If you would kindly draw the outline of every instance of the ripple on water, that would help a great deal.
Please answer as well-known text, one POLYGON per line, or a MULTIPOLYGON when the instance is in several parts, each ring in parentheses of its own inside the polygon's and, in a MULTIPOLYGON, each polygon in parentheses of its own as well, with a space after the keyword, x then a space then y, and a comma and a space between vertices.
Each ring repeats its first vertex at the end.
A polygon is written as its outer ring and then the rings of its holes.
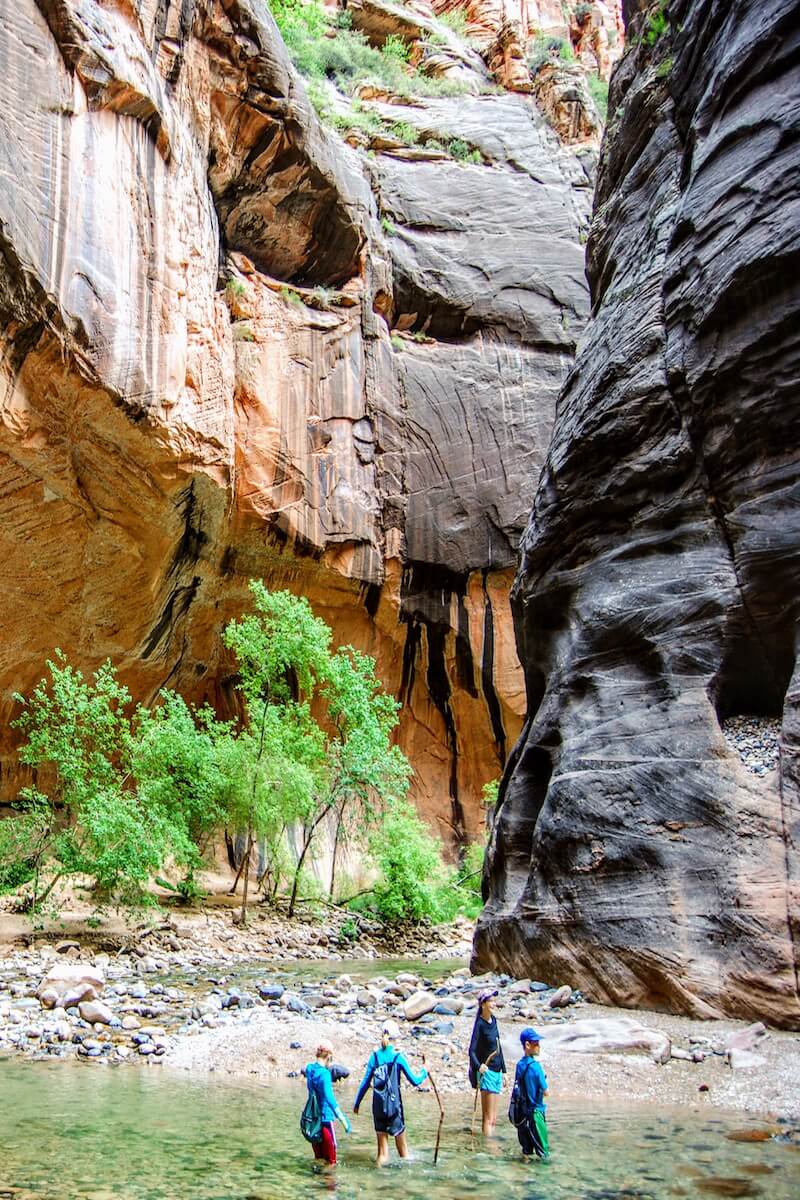
MULTIPOLYGON (((0 1159, 0 1200, 94 1200, 290 1200, 323 1197, 333 1191, 337 1200, 384 1200, 396 1194, 407 1200, 484 1200, 487 1195, 534 1200, 666 1200, 678 1196, 758 1196, 764 1189, 755 1176, 769 1173, 769 1200, 795 1200, 800 1191, 800 1161, 777 1142, 730 1141, 725 1134, 750 1126, 739 1116, 730 1120, 706 1113, 635 1108, 599 1111, 588 1106, 551 1105, 552 1160, 546 1164, 521 1162, 513 1129, 502 1121, 497 1141, 488 1147, 470 1134, 471 1097, 449 1098, 438 1167, 432 1165, 437 1113, 432 1096, 408 1094, 406 1108, 414 1161, 376 1172, 372 1163, 373 1139, 367 1114, 358 1121, 353 1139, 339 1138, 342 1163, 334 1179, 314 1169, 297 1125, 305 1093, 301 1082, 275 1086, 227 1084, 171 1074, 164 1067, 120 1072, 112 1068, 88 1069, 70 1063, 0 1063, 3 1129, 0 1159)), ((342 1091, 344 1106, 352 1105, 353 1085, 342 1091)))

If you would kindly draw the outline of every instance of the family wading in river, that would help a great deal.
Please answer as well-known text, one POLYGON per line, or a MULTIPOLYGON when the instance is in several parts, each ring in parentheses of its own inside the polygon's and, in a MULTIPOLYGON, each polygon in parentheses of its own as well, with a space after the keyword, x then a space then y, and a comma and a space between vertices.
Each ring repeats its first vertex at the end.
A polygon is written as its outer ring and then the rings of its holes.
MULTIPOLYGON (((401 1085, 402 1075, 416 1088, 429 1079, 439 1100, 437 1088, 424 1065, 417 1075, 394 1044, 400 1036, 400 1027, 392 1020, 384 1022, 380 1046, 371 1053, 352 1108, 356 1116, 368 1090, 372 1087, 372 1114, 377 1143, 376 1166, 387 1164, 392 1136, 400 1159, 409 1158, 401 1085)), ((541 1036, 529 1026, 519 1034, 523 1053, 517 1065, 507 1116, 515 1127, 523 1156, 545 1159, 550 1155, 546 1119, 547 1078, 538 1059, 541 1036)), ((495 1130, 499 1099, 506 1070, 497 1019, 493 1011, 497 991, 488 989, 481 992, 469 1050, 468 1079, 475 1093, 473 1108, 473 1133, 479 1095, 481 1102, 482 1134, 491 1137, 495 1130)), ((349 1134, 352 1126, 336 1100, 332 1085, 333 1046, 325 1040, 317 1048, 316 1059, 305 1067, 308 1096, 300 1121, 302 1135, 312 1144, 315 1158, 330 1166, 337 1164, 335 1125, 337 1119, 349 1134)), ((433 1163, 437 1161, 442 1122, 440 1118, 433 1163)))

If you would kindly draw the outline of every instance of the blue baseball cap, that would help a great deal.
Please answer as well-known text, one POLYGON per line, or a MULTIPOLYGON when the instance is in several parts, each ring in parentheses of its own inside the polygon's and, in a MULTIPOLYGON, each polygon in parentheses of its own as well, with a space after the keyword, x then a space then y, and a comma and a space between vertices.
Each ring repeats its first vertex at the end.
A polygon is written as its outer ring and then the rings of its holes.
POLYGON ((536 1030, 531 1027, 525 1027, 520 1034, 520 1043, 524 1046, 526 1042, 537 1043, 541 1041, 541 1035, 536 1030))

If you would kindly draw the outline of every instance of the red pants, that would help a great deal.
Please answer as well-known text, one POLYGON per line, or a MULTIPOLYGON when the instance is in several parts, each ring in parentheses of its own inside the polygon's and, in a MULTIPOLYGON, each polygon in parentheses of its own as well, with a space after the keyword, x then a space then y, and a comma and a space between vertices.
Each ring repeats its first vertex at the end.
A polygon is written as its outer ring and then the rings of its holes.
POLYGON ((335 1165, 337 1160, 336 1155, 336 1144, 332 1122, 322 1124, 322 1135, 320 1141, 312 1143, 315 1157, 315 1159, 324 1161, 331 1165, 335 1165))

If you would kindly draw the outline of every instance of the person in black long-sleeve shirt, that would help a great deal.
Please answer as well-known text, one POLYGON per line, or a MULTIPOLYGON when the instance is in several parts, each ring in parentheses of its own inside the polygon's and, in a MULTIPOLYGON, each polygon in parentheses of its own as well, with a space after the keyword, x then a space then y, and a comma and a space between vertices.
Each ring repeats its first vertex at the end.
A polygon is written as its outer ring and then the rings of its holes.
POLYGON ((486 989, 478 995, 479 1010, 474 1024, 469 1051, 469 1076, 471 1087, 480 1089, 482 1113, 482 1131, 484 1135, 492 1136, 496 1124, 499 1095, 502 1085, 502 1077, 506 1070, 497 1020, 493 1014, 494 998, 499 994, 493 989, 486 989))

